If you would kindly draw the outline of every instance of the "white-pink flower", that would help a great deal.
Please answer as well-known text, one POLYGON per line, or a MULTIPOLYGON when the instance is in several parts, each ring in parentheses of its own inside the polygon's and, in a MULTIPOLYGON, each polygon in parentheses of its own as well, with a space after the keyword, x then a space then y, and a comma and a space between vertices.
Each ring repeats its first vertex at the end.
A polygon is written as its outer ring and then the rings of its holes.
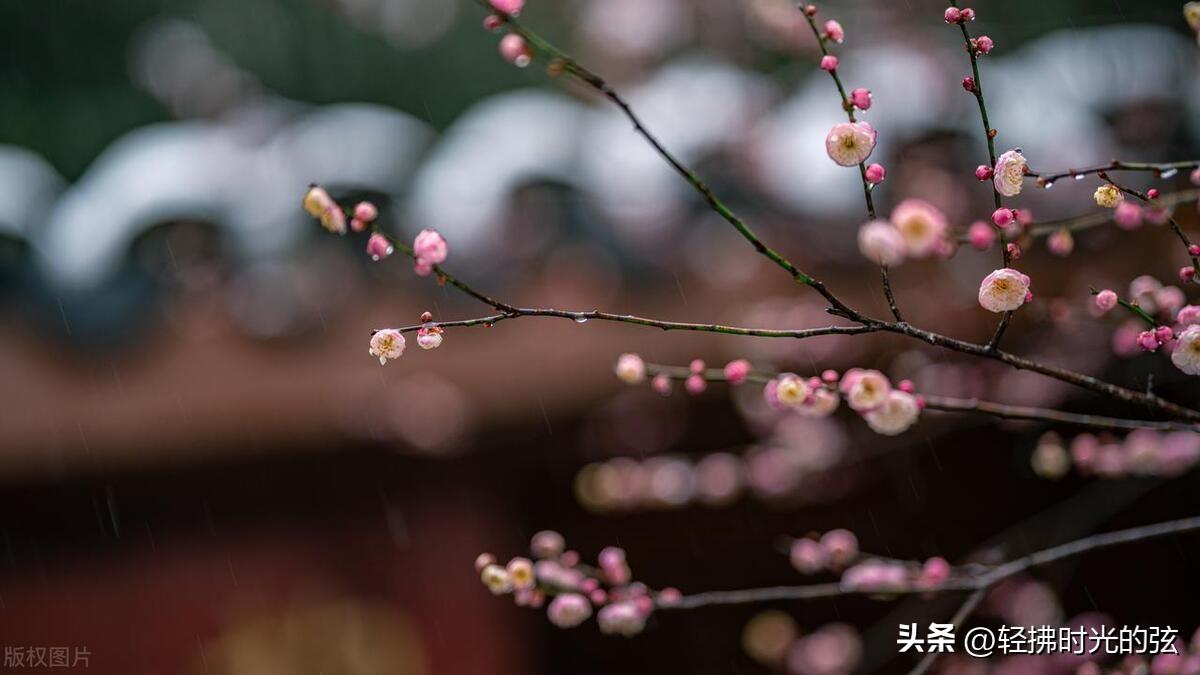
POLYGON ((325 229, 336 234, 345 234, 347 230, 346 217, 340 206, 333 200, 325 189, 314 185, 308 191, 303 200, 303 208, 312 216, 319 219, 325 229))
POLYGON ((561 628, 570 628, 579 625, 591 616, 592 610, 590 602, 582 595, 575 593, 563 593, 556 596, 550 603, 547 609, 547 615, 552 624, 561 628))
POLYGON ((874 262, 891 266, 899 264, 904 260, 907 248, 905 240, 897 228, 887 221, 876 220, 867 223, 860 227, 857 238, 859 248, 863 255, 874 262))
POLYGON ((868 411, 877 408, 887 400, 891 390, 891 385, 887 377, 877 370, 855 370, 848 373, 844 379, 849 379, 850 383, 845 385, 848 405, 853 409, 860 412, 868 411))
POLYGON ((403 334, 395 329, 383 329, 376 332, 370 340, 369 354, 378 358, 382 366, 389 360, 397 359, 403 354, 406 344, 403 334))
POLYGON ((615 372, 619 379, 627 384, 638 384, 644 380, 646 373, 645 363, 639 355, 632 353, 627 353, 620 356, 615 367, 615 372))
POLYGON ((790 373, 785 373, 779 377, 775 386, 775 398, 779 403, 789 407, 798 407, 804 404, 810 395, 811 391, 806 381, 797 375, 790 373))
POLYGON ((1176 344, 1171 356, 1172 361, 1179 370, 1190 375, 1200 375, 1200 325, 1191 325, 1178 335, 1176 344))
POLYGON ((415 270, 418 275, 425 276, 431 272, 433 267, 445 261, 448 254, 448 245, 444 238, 435 230, 426 229, 421 231, 414 239, 413 249, 415 260, 415 270))
POLYGON ((993 180, 996 191, 1004 196, 1010 197, 1018 195, 1021 191, 1027 165, 1027 161, 1019 150, 1009 150, 1001 155, 995 163, 993 180))
POLYGON ((998 313, 1016 310, 1025 303, 1030 296, 1030 277, 1016 270, 1009 268, 1003 268, 994 271, 985 277, 981 284, 978 296, 979 304, 989 311, 998 313))
POLYGON ((869 123, 863 122, 845 122, 835 125, 830 131, 826 140, 826 147, 829 157, 838 164, 842 166, 855 166, 865 161, 871 154, 875 146, 877 133, 869 123))
POLYGON ((891 390, 883 404, 865 413, 864 418, 871 429, 882 435, 897 435, 904 432, 917 421, 920 411, 920 406, 914 396, 899 390, 891 390))
POLYGON ((836 411, 840 403, 840 396, 835 392, 824 388, 812 389, 808 399, 801 405, 794 408, 800 414, 807 417, 827 417, 836 411))
POLYGON ((597 616, 600 631, 605 634, 617 634, 627 637, 631 637, 639 633, 644 629, 646 617, 632 601, 622 601, 610 604, 601 609, 597 616))
POLYGON ((899 203, 892 211, 891 222, 905 241, 907 253, 910 257, 919 258, 936 252, 947 231, 947 220, 942 211, 925 200, 910 198, 899 203))

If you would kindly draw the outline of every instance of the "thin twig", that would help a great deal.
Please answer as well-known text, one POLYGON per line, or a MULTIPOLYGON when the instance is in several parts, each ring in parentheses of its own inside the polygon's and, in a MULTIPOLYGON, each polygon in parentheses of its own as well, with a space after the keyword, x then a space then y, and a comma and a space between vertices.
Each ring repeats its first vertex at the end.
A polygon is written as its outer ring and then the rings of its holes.
MULTIPOLYGON (((987 594, 987 589, 978 589, 970 595, 951 618, 951 623, 956 630, 961 627, 966 620, 975 610, 987 594)), ((941 652, 930 649, 910 672, 909 675, 924 675, 934 664, 941 652)))
MULTIPOLYGON (((846 92, 845 87, 836 68, 828 71, 836 87, 841 100, 841 106, 845 112, 849 122, 853 123, 857 122, 853 104, 846 92)), ((881 261, 879 265, 884 290, 890 310, 897 321, 904 322, 893 293, 890 281, 888 266, 881 261)), ((876 211, 872 194, 872 185, 867 179, 866 161, 858 164, 868 218, 870 220, 876 220, 876 211)), ((802 4, 800 10, 810 27, 820 49, 822 56, 829 56, 826 39, 817 26, 814 16, 805 11, 802 4)))
POLYGON ((1043 188, 1049 187, 1059 180, 1070 178, 1079 178, 1087 175, 1113 171, 1154 172, 1161 178, 1168 178, 1178 171, 1192 169, 1200 167, 1200 160, 1191 160, 1159 163, 1137 162, 1126 162, 1118 160, 1114 160, 1107 164, 1084 169, 1069 169, 1063 172, 1055 173, 1041 173, 1026 169, 1026 175, 1037 179, 1038 185, 1043 188))

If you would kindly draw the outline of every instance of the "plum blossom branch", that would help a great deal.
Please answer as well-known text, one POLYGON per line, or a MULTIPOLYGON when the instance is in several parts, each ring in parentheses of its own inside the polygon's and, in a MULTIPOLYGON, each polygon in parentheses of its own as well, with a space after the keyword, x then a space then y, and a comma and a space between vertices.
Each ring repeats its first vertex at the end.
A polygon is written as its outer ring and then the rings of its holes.
MULTIPOLYGON (((952 617, 950 623, 957 630, 976 609, 986 596, 987 589, 982 588, 972 592, 952 617)), ((914 668, 909 671, 909 675, 923 675, 932 667, 940 655, 939 651, 929 650, 922 658, 914 668)))
MULTIPOLYGON (((1112 214, 1106 210, 1063 219, 1039 222, 1031 224, 1028 235, 1038 238, 1048 236, 1060 230, 1065 230, 1076 232, 1107 224, 1113 220, 1112 214)), ((1200 195, 1200 189, 1187 189, 1160 195, 1155 204, 1167 209, 1183 203, 1197 199, 1200 195)))
MULTIPOLYGON (((843 27, 836 21, 832 20, 826 22, 824 31, 818 28, 815 18, 817 11, 814 5, 801 6, 801 11, 812 31, 822 55, 820 67, 830 75, 837 89, 841 102, 841 106, 847 116, 849 124, 856 125, 858 121, 854 112, 856 108, 864 111, 871 106, 871 93, 865 89, 857 89, 849 96, 838 72, 838 58, 830 53, 827 43, 831 41, 840 43, 844 37, 843 27)), ((857 162, 869 221, 876 220, 876 211, 872 196, 873 186, 883 180, 886 173, 882 165, 874 164, 868 167, 864 158, 857 162)), ((897 321, 904 322, 892 289, 889 274, 888 266, 884 260, 880 259, 879 264, 882 285, 891 313, 897 321)), ((869 146, 875 145, 873 136, 869 146)), ((873 129, 868 133, 875 134, 873 129)))
MULTIPOLYGON (((975 97, 984 129, 990 169, 994 171, 1002 171, 998 164, 995 148, 995 139, 997 132, 990 124, 979 65, 979 54, 991 52, 993 41, 985 36, 976 39, 972 37, 967 27, 968 22, 974 20, 975 14, 971 8, 958 9, 957 0, 950 0, 950 6, 945 13, 947 23, 957 23, 960 29, 972 69, 972 76, 963 80, 963 87, 975 97)), ((1011 310, 1003 313, 1000 321, 992 337, 986 345, 989 350, 997 349, 1010 323, 1013 314, 1011 310)), ((1003 229, 1000 230, 1000 240, 1003 263, 1005 268, 1011 267, 1013 257, 1003 229)), ((996 213, 993 217, 999 227, 998 216, 1003 209, 1003 200, 998 186, 993 181, 992 188, 996 213)))
MULTIPOLYGON (((1008 579, 1031 570, 1093 551, 1131 544, 1172 535, 1189 533, 1200 530, 1200 516, 1181 519, 1094 535, 1039 551, 981 571, 975 571, 976 566, 964 573, 954 569, 946 581, 937 586, 912 585, 890 589, 885 594, 895 596, 918 595, 934 592, 973 592, 985 591, 1008 579)), ((793 586, 782 586, 726 591, 712 591, 687 595, 661 606, 665 610, 754 603, 787 600, 802 600, 853 595, 882 595, 878 589, 848 587, 841 583, 825 583, 793 586)))
MULTIPOLYGON (((1200 424, 1190 424, 1171 421, 1141 420, 1069 412, 1043 408, 1003 404, 971 398, 966 399, 923 394, 918 397, 923 409, 954 413, 982 414, 1004 419, 1050 422, 1081 426, 1095 429, 1118 430, 1148 429, 1190 431, 1200 432, 1200 424)), ((770 385, 780 374, 757 371, 730 371, 729 366, 725 369, 707 368, 698 370, 693 368, 652 363, 644 363, 645 374, 651 376, 662 375, 672 380, 685 381, 696 375, 708 382, 725 382, 737 384, 744 382, 770 385), (731 372, 736 372, 735 377, 730 377, 731 372)))
POLYGON ((1038 185, 1043 188, 1049 187, 1059 180, 1070 178, 1079 179, 1087 175, 1115 171, 1146 172, 1152 172, 1162 179, 1170 178, 1180 171, 1192 170, 1200 166, 1200 160, 1190 160, 1160 163, 1138 162, 1129 162, 1114 160, 1107 164, 1083 169, 1069 169, 1065 171, 1056 173, 1041 173, 1027 169, 1026 175, 1037 179, 1038 185))
MULTIPOLYGON (((500 314, 449 323, 427 323, 422 326, 408 326, 405 331, 419 330, 423 327, 482 326, 497 323, 499 316, 509 319, 535 316, 565 318, 577 321, 595 319, 627 323, 669 330, 687 330, 751 336, 794 339, 836 334, 855 335, 882 332, 896 333, 945 349, 1001 362, 1018 369, 1031 371, 1082 387, 1127 403, 1137 404, 1178 419, 1200 421, 1200 412, 1178 405, 1148 392, 1140 392, 1115 385, 1075 371, 1035 361, 1006 352, 921 329, 906 323, 881 321, 867 317, 844 305, 849 319, 860 325, 787 330, 745 328, 715 324, 691 324, 595 311, 573 311, 533 308, 520 308, 492 297, 457 278, 436 263, 430 267, 438 278, 483 303, 500 310, 500 314)), ((412 258, 419 263, 421 259, 414 248, 389 238, 396 250, 412 258)), ((372 236, 387 237, 377 230, 372 236)))
MULTIPOLYGON (((1182 243, 1191 262, 1191 280, 1200 282, 1195 276, 1200 275, 1200 246, 1194 245, 1173 216, 1168 214, 1167 219, 1173 231, 1182 243)), ((1153 190, 1149 193, 1143 193, 1112 181, 1106 171, 1100 170, 1097 175, 1122 193, 1132 196, 1147 205, 1157 208, 1158 190, 1153 190)))
POLYGON ((669 151, 645 125, 629 104, 606 80, 577 62, 574 58, 556 47, 534 32, 526 28, 511 15, 484 1, 479 1, 515 33, 535 46, 537 50, 551 58, 554 67, 573 76, 602 95, 618 107, 632 124, 636 133, 643 137, 656 153, 704 199, 710 208, 730 224, 762 255, 787 272, 795 281, 812 287, 830 303, 833 313, 846 316, 852 311, 818 280, 800 269, 785 257, 765 244, 749 226, 716 196, 700 176, 669 151))

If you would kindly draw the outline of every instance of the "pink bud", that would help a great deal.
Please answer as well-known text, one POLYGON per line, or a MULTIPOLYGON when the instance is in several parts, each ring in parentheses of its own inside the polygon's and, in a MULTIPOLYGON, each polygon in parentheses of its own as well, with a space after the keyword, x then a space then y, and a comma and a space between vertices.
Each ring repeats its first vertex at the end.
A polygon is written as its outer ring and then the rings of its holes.
POLYGON ((743 359, 739 359, 729 362, 724 368, 724 375, 729 383, 735 385, 739 385, 745 382, 748 376, 751 367, 749 362, 743 359))
POLYGON ((984 35, 979 37, 975 41, 975 45, 978 51, 983 54, 988 54, 994 49, 994 42, 989 36, 984 35))
POLYGON ((1116 293, 1109 289, 1104 289, 1095 296, 1094 303, 1097 310, 1101 313, 1106 313, 1114 308, 1118 303, 1118 297, 1116 293))
POLYGON ((833 72, 838 66, 839 61, 837 57, 832 55, 824 55, 820 62, 820 68, 828 72, 833 72))
POLYGON ((995 240, 996 235, 995 228, 982 221, 976 221, 968 228, 968 240, 971 246, 978 250, 987 250, 995 240))
POLYGON ((1152 188, 1148 190, 1147 195, 1149 199, 1157 199, 1159 196, 1159 190, 1156 188, 1152 188))
POLYGON ((886 170, 880 163, 874 163, 866 167, 865 174, 866 180, 873 185, 880 183, 886 178, 886 170))
POLYGON ((949 578, 951 570, 949 563, 943 558, 939 557, 934 557, 927 560, 923 566, 920 578, 920 581, 923 586, 934 587, 939 586, 949 578))
POLYGON ((985 165, 979 165, 975 170, 975 176, 980 182, 990 180, 994 174, 992 167, 985 165))
POLYGON ((1011 209, 1001 207, 995 210, 992 216, 992 222, 999 227, 1005 227, 1014 220, 1014 215, 1011 209))
POLYGON ((520 12, 525 4, 525 0, 490 0, 491 6, 498 11, 508 14, 516 14, 520 12))
POLYGON ((1154 332, 1155 336, 1159 343, 1162 344, 1170 341, 1174 336, 1173 330, 1168 326, 1158 326, 1154 332))
POLYGON ((872 101, 871 92, 865 88, 855 88, 850 95, 850 100, 853 105, 859 109, 865 111, 871 107, 872 101))
POLYGON ((858 554, 858 540, 853 533, 845 529, 836 529, 825 533, 820 540, 820 544, 830 563, 835 566, 845 566, 854 560, 858 554))
POLYGON ((659 604, 666 605, 671 605, 679 602, 682 598, 682 594, 679 589, 672 587, 667 587, 658 592, 658 598, 659 604))
POLYGON ((665 374, 661 373, 652 377, 651 385, 653 390, 664 396, 670 395, 672 388, 670 378, 665 374))
POLYGON ((489 32, 494 32, 499 30, 503 26, 504 20, 499 16, 495 14, 490 14, 483 20, 483 28, 489 32))
POLYGON ((828 20, 824 25, 824 37, 837 43, 842 43, 845 37, 844 30, 840 23, 835 20, 828 20))
POLYGON ((499 50, 501 55, 504 60, 518 67, 522 68, 528 66, 532 61, 532 53, 525 40, 521 35, 514 33, 509 33, 502 38, 499 45, 499 50))
POLYGON ((1200 256, 1200 245, 1195 244, 1191 244, 1188 248, 1189 255, 1194 256, 1200 256))
POLYGON ((690 362, 689 367, 689 371, 694 374, 698 374, 703 372, 706 369, 706 365, 704 361, 700 359, 695 359, 690 362))
POLYGON ((975 92, 975 81, 972 76, 968 76, 963 78, 962 83, 963 88, 968 92, 975 92))
POLYGON ((1074 242, 1070 231, 1065 228, 1061 228, 1050 235, 1047 241, 1047 248, 1053 254, 1060 257, 1067 257, 1073 250, 1074 242))
POLYGON ((378 211, 374 204, 364 201, 357 203, 354 209, 353 218, 368 224, 376 220, 378 215, 378 211))
POLYGON ((374 233, 369 237, 366 249, 367 254, 375 261, 379 261, 393 254, 394 248, 386 237, 378 233, 374 233))
POLYGON ((840 378, 836 370, 828 369, 822 372, 821 378, 823 382, 831 384, 836 383, 840 378))
POLYGON ((1143 213, 1141 206, 1135 203, 1128 201, 1122 201, 1115 209, 1113 215, 1114 222, 1122 229, 1127 230, 1133 230, 1137 229, 1142 225, 1143 213))
POLYGON ((944 15, 944 19, 947 24, 952 24, 959 23, 962 19, 962 14, 960 9, 954 6, 946 8, 944 15))
POLYGON ((897 384, 897 388, 906 393, 912 394, 915 390, 915 384, 910 380, 904 379, 897 384))
POLYGON ((1027 208, 1023 208, 1014 210, 1014 217, 1019 224, 1023 226, 1026 226, 1034 222, 1033 212, 1027 208))
POLYGON ((688 393, 694 395, 698 395, 704 392, 707 387, 707 383, 704 378, 699 375, 693 374, 688 377, 685 381, 685 388, 688 393))
POLYGON ((1020 259, 1023 253, 1022 248, 1016 242, 1010 242, 1006 245, 1006 249, 1010 258, 1015 261, 1020 259))
POLYGON ((1142 331, 1137 338, 1137 344, 1145 351, 1156 351, 1160 345, 1158 340, 1154 331, 1142 331))
POLYGON ((1195 272, 1194 267, 1188 266, 1180 268, 1179 273, 1179 278, 1184 282, 1190 282, 1194 278, 1195 272))
POLYGON ((976 15, 974 10, 970 8, 962 8, 961 13, 961 17, 963 21, 973 21, 976 15))
POLYGON ((827 555, 825 550, 817 541, 807 538, 793 540, 789 553, 789 559, 794 569, 803 574, 813 574, 823 570, 827 562, 827 555))

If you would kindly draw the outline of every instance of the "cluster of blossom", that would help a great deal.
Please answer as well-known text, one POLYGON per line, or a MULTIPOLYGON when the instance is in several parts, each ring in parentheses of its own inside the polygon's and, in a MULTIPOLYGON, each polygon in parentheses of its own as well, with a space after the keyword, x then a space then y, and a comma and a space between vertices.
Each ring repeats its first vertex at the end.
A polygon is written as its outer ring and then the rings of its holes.
POLYGON ((945 558, 933 557, 922 563, 872 557, 861 558, 856 536, 847 529, 835 529, 818 536, 811 536, 793 540, 788 555, 792 566, 801 574, 814 574, 825 571, 840 573, 840 584, 846 591, 885 593, 915 588, 926 589, 937 588, 949 578, 952 570, 945 558))
POLYGON ((769 668, 782 668, 792 675, 841 675, 853 672, 860 662, 863 654, 862 638, 852 626, 842 623, 829 623, 803 635, 790 615, 778 610, 769 610, 756 614, 744 627, 742 635, 743 649, 752 659, 769 668))
POLYGON ((744 497, 750 497, 774 504, 827 503, 844 495, 856 482, 855 472, 836 470, 846 466, 856 448, 850 445, 843 426, 828 418, 814 418, 769 411, 752 396, 738 403, 755 407, 756 426, 769 425, 770 433, 748 448, 708 453, 694 458, 675 455, 655 455, 643 459, 620 457, 587 464, 576 475, 574 483, 576 497, 581 505, 593 512, 626 512, 638 510, 670 510, 695 505, 714 508, 727 506, 744 497))
MULTIPOLYGON (((313 184, 304 196, 303 207, 312 217, 317 218, 326 229, 334 234, 343 235, 350 231, 360 233, 372 228, 378 217, 378 209, 374 204, 364 201, 357 203, 348 214, 338 202, 322 187, 313 184)), ((448 244, 437 231, 426 229, 416 235, 412 248, 415 274, 426 277, 448 257, 448 244)), ((382 365, 401 356, 406 348, 406 340, 402 332, 396 329, 389 328, 376 331, 370 339, 369 355, 377 357, 382 365)), ((426 312, 421 315, 422 326, 417 330, 417 345, 426 350, 435 349, 442 344, 444 329, 433 322, 431 313, 426 312)), ((368 238, 366 251, 373 261, 380 261, 392 255, 395 249, 390 239, 380 231, 372 231, 368 238)))
MULTIPOLYGON (((837 410, 843 397, 850 408, 861 415, 871 429, 883 435, 899 435, 915 424, 924 405, 923 398, 913 393, 914 387, 911 381, 905 380, 893 385, 883 373, 872 369, 852 368, 841 374, 834 370, 825 370, 821 375, 806 378, 793 373, 778 374, 766 381, 763 390, 764 399, 772 409, 791 411, 809 417, 827 417, 837 410)), ((684 379, 686 391, 695 395, 704 391, 710 378, 726 381, 736 386, 746 383, 752 375, 749 362, 743 359, 734 360, 726 365, 719 374, 709 373, 704 362, 697 359, 692 361, 684 379)), ((644 382, 648 373, 644 360, 637 354, 627 353, 619 357, 615 369, 618 378, 630 385, 644 382)), ((665 395, 671 392, 671 374, 659 371, 650 381, 655 390, 665 395)))
POLYGON ((1200 460, 1200 434, 1187 431, 1166 432, 1149 429, 1136 429, 1123 438, 1086 433, 1075 436, 1067 445, 1057 433, 1048 432, 1040 438, 1031 456, 1031 464, 1036 474, 1043 478, 1058 479, 1065 475, 1073 465, 1081 474, 1110 478, 1121 478, 1131 476, 1178 476, 1193 468, 1200 460))
MULTIPOLYGON (((1113 289, 1104 289, 1095 293, 1092 310, 1098 315, 1106 314, 1123 302, 1143 320, 1155 324, 1146 329, 1135 320, 1123 324, 1113 333, 1113 349, 1118 355, 1131 356, 1143 352, 1161 351, 1169 355, 1173 364, 1181 371, 1190 375, 1200 375, 1200 305, 1189 305, 1183 290, 1175 286, 1164 285, 1153 277, 1144 274, 1130 283, 1129 300, 1123 301, 1113 289)), ((1199 255, 1200 246, 1193 245, 1199 255)))
POLYGON ((478 555, 474 565, 484 585, 495 595, 513 595, 516 605, 539 608, 546 604, 547 616, 552 624, 561 628, 572 628, 583 623, 595 613, 600 632, 631 637, 641 632, 656 606, 667 606, 678 601, 681 595, 677 589, 667 588, 656 592, 634 580, 623 549, 609 546, 601 551, 595 568, 581 564, 579 553, 567 549, 562 535, 553 531, 540 531, 533 536, 530 547, 532 558, 516 557, 503 566, 489 553, 478 555))
MULTIPOLYGON (((533 62, 534 52, 523 36, 514 32, 509 32, 502 37, 498 47, 502 58, 507 62, 520 68, 524 68, 533 62)), ((518 15, 525 5, 525 0, 489 0, 489 4, 497 13, 488 15, 484 21, 484 29, 492 32, 496 32, 502 29, 506 22, 506 17, 518 15)))

